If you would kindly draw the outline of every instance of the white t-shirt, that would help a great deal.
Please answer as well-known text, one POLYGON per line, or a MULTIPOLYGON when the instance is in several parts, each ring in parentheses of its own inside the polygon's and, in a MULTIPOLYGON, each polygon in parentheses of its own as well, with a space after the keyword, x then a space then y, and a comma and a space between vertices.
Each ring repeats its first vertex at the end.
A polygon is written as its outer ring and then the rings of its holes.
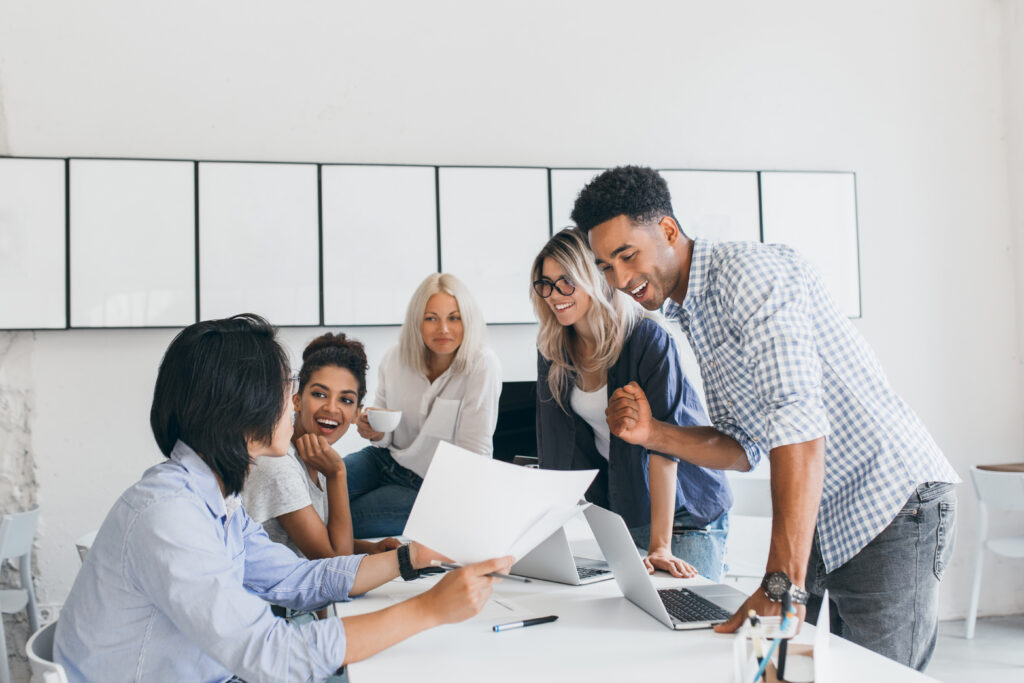
POLYGON ((284 457, 261 456, 257 458, 245 482, 242 494, 242 502, 247 512, 252 519, 262 524, 272 540, 286 545, 299 555, 304 556, 288 536, 277 517, 312 505, 326 525, 328 509, 325 475, 318 472, 319 489, 310 478, 293 445, 284 457))
POLYGON ((570 396, 570 405, 573 411, 587 422, 593 428, 596 449, 605 459, 609 459, 610 429, 607 422, 606 411, 608 406, 607 385, 603 385, 598 389, 592 392, 585 392, 578 387, 574 386, 570 396))
POLYGON ((455 374, 450 368, 431 383, 424 374, 409 368, 402 360, 399 350, 396 346, 387 352, 380 364, 378 384, 374 406, 403 412, 397 429, 372 445, 389 448, 391 455, 397 463, 423 477, 426 473, 438 442, 443 440, 490 458, 493 452, 493 434, 496 428, 498 401, 501 390, 501 365, 495 353, 485 347, 477 364, 469 373, 455 374))

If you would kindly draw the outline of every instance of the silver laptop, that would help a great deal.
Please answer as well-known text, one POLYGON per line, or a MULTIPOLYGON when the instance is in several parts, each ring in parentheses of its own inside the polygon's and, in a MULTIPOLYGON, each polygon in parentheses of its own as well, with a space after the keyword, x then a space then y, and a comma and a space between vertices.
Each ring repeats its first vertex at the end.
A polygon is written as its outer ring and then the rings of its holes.
POLYGON ((511 574, 571 585, 584 585, 613 578, 607 562, 599 560, 573 556, 564 528, 559 528, 553 534, 518 561, 510 570, 511 574))
POLYGON ((626 598, 668 627, 678 630, 705 628, 726 621, 742 605, 748 596, 729 585, 715 584, 656 590, 624 522, 619 515, 591 504, 584 513, 619 586, 626 598))

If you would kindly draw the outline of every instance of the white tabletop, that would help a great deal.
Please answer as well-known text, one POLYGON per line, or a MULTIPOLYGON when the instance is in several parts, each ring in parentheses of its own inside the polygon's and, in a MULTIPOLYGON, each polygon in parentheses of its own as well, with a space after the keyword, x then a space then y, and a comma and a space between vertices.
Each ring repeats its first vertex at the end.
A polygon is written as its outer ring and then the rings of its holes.
MULTIPOLYGON (((474 681, 493 683, 581 680, 598 681, 672 680, 707 683, 732 682, 732 635, 720 635, 710 630, 672 631, 624 598, 614 580, 576 587, 536 580, 528 584, 506 580, 497 585, 493 596, 479 616, 461 623, 443 626, 418 634, 366 660, 349 666, 351 683, 410 680, 418 683, 474 681), (560 618, 555 622, 495 634, 492 625, 553 614, 560 618)), ((831 638, 831 681, 846 682, 931 681, 935 680, 842 639, 831 638)), ((429 577, 410 582, 395 580, 351 602, 336 604, 339 617, 379 610, 429 588, 438 578, 429 577)), ((689 585, 705 579, 675 579, 660 572, 652 578, 658 588, 689 585)), ((595 545, 579 538, 579 528, 569 530, 577 553, 595 557, 595 545)), ((798 641, 813 639, 814 627, 805 624, 798 641)))

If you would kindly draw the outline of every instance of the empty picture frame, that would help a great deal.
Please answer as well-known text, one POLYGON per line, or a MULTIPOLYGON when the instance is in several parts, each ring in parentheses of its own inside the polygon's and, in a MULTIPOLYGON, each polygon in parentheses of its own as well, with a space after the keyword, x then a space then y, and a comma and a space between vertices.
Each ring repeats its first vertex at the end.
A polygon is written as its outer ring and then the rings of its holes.
POLYGON ((551 225, 554 234, 564 228, 574 225, 571 215, 577 196, 584 186, 600 173, 604 169, 550 169, 551 198, 551 225))
POLYGON ((195 163, 185 161, 96 160, 71 159, 70 163, 70 229, 71 327, 181 327, 196 321, 195 233, 195 163))
POLYGON ((66 209, 65 160, 59 159, 2 158, 0 162, 0 293, 0 329, 64 329, 67 325, 66 280, 66 209))
POLYGON ((861 311, 855 175, 851 173, 809 172, 761 172, 761 190, 764 243, 784 243, 801 252, 818 270, 841 311, 849 317, 860 317, 861 311))
POLYGON ((319 222, 317 165, 309 164, 199 162, 199 255, 200 319, 219 318, 245 312, 257 313, 279 326, 320 325, 319 222))
POLYGON ((687 236, 718 241, 761 241, 760 207, 757 172, 662 170, 661 174, 668 184, 675 216, 687 236))
POLYGON ((321 170, 324 325, 398 325, 402 323, 409 300, 418 285, 430 273, 436 272, 438 263, 435 167, 351 165, 324 165, 321 170))
POLYGON ((482 168, 444 167, 439 169, 439 194, 441 269, 459 277, 477 297, 487 323, 533 323, 535 319, 530 299, 530 269, 534 259, 549 237, 549 210, 547 168, 482 168))

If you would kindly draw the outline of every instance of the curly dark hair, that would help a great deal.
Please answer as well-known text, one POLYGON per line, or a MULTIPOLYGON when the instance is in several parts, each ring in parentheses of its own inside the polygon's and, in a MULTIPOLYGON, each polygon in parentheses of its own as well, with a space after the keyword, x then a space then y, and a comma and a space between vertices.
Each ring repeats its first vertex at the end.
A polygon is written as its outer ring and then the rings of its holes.
POLYGON ((624 214, 634 222, 642 224, 658 220, 665 216, 674 218, 669 190, 666 181, 657 171, 649 167, 631 166, 621 166, 603 172, 587 184, 578 195, 571 216, 574 223, 586 233, 596 226, 624 214))
POLYGON ((358 381, 358 401, 361 405, 366 392, 366 372, 368 368, 368 362, 363 344, 356 340, 347 338, 344 333, 327 333, 312 340, 303 351, 303 363, 299 373, 299 394, 303 391, 313 373, 326 366, 335 366, 348 369, 358 381))

